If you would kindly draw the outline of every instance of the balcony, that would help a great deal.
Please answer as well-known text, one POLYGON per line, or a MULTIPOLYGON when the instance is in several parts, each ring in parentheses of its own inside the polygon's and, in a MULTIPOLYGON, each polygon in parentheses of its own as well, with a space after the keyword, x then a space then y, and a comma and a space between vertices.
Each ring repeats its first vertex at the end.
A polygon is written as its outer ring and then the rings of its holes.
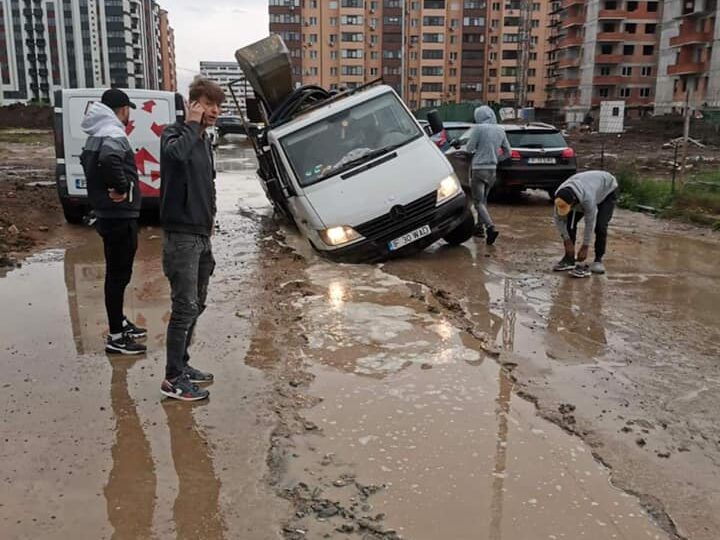
POLYGON ((580 79, 565 79, 563 80, 559 80, 555 82, 554 87, 558 89, 575 88, 580 86, 580 79))
POLYGON ((619 64, 624 62, 624 58, 623 55, 617 54, 597 54, 595 60, 596 64, 619 64))
POLYGON ((702 74, 708 70, 708 66, 707 62, 700 62, 696 63, 690 62, 683 62, 668 67, 668 75, 681 75, 702 74))
POLYGON ((601 86, 612 86, 630 82, 629 77, 615 76, 595 76, 593 82, 594 85, 601 86))
POLYGON ((584 6, 585 2, 584 0, 563 0, 561 4, 561 9, 566 9, 573 6, 584 6))
POLYGON ((624 20, 628 18, 628 12, 624 10, 609 10, 600 10, 598 16, 598 20, 624 20))
POLYGON ((686 32, 681 29, 681 34, 678 36, 670 39, 670 47, 681 47, 686 45, 703 44, 710 44, 713 40, 713 35, 709 32, 698 32, 694 31, 686 32))
POLYGON ((577 47, 583 46, 584 41, 583 37, 579 36, 573 36, 571 37, 565 37, 560 40, 558 45, 558 49, 577 47))
POLYGON ((599 32, 597 35, 597 42, 624 42, 629 34, 624 33, 620 32, 599 32))
POLYGON ((582 26, 585 21, 585 17, 581 14, 575 15, 565 18, 564 17, 560 23, 560 27, 564 29, 569 28, 575 26, 582 26))
POLYGON ((579 67, 580 61, 580 57, 574 58, 564 58, 557 60, 557 67, 560 69, 575 68, 579 67))

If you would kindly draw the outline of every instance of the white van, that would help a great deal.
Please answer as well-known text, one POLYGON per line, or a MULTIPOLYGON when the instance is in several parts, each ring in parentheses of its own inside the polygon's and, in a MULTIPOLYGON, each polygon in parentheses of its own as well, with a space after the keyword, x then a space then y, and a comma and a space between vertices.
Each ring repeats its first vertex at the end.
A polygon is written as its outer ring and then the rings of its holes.
POLYGON ((420 250, 441 238, 451 244, 462 244, 472 236, 474 221, 467 199, 450 164, 390 86, 373 84, 345 92, 325 94, 317 87, 291 89, 289 60, 284 44, 277 35, 237 52, 238 60, 262 104, 266 127, 251 137, 260 163, 260 176, 268 196, 275 206, 289 217, 316 250, 329 258, 352 262, 369 262, 420 250), (277 91, 283 80, 289 90, 285 97, 277 91))
MULTIPOLYGON (((66 220, 70 223, 80 223, 90 209, 87 197, 86 182, 80 160, 80 155, 87 138, 80 126, 83 118, 92 103, 100 100, 105 88, 89 89, 70 89, 60 90, 55 93, 55 120, 56 180, 58 192, 66 220)), ((131 109, 130 121, 126 129, 130 143, 135 153, 143 202, 143 209, 153 209, 158 207, 160 182, 160 137, 165 126, 178 120, 184 120, 184 105, 182 96, 173 92, 145 90, 125 90, 137 109, 131 109)))

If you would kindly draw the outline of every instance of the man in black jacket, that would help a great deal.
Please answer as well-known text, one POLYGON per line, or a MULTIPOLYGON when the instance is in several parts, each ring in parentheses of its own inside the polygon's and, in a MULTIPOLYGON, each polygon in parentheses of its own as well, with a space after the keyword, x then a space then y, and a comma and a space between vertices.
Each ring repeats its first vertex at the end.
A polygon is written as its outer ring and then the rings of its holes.
POLYGON ((108 89, 102 96, 101 101, 92 104, 82 122, 81 127, 89 135, 80 157, 86 177, 89 202, 97 218, 96 228, 103 240, 106 265, 106 272, 104 288, 106 309, 109 322, 109 332, 105 347, 106 352, 134 355, 143 353, 147 350, 144 345, 136 343, 135 339, 145 337, 148 331, 133 324, 123 313, 124 293, 132 274, 132 268, 137 247, 138 222, 141 200, 135 157, 125 131, 125 126, 129 122, 130 108, 136 108, 124 91, 117 89, 108 89))
POLYGON ((220 106, 224 99, 224 92, 218 84, 203 78, 195 78, 189 89, 190 102, 185 122, 172 124, 164 130, 161 142, 161 192, 160 215, 164 231, 163 254, 163 269, 170 282, 172 294, 172 311, 168 327, 166 344, 167 348, 166 374, 161 386, 162 395, 185 401, 194 401, 208 398, 209 391, 199 388, 196 384, 212 382, 214 376, 190 366, 188 350, 198 317, 205 309, 209 279, 215 267, 210 238, 213 229, 216 210, 215 173, 210 140, 205 130, 214 124, 220 113, 220 106))

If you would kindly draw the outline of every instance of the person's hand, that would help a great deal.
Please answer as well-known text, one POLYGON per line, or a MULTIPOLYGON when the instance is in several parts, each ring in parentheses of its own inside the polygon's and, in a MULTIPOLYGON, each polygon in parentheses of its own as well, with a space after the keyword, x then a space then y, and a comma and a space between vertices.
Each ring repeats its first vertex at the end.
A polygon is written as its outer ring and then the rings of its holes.
POLYGON ((189 104, 187 118, 187 122, 196 122, 202 124, 203 116, 205 111, 203 106, 199 102, 195 101, 189 104))
POLYGON ((119 203, 125 201, 127 198, 127 193, 119 193, 113 189, 111 188, 109 189, 108 190, 108 194, 111 199, 114 203, 119 203))
POLYGON ((565 256, 569 258, 574 258, 575 253, 574 250, 574 245, 572 241, 573 240, 568 239, 564 241, 565 256))
POLYGON ((576 259, 579 262, 583 262, 587 259, 589 246, 587 245, 582 245, 578 252, 576 259))

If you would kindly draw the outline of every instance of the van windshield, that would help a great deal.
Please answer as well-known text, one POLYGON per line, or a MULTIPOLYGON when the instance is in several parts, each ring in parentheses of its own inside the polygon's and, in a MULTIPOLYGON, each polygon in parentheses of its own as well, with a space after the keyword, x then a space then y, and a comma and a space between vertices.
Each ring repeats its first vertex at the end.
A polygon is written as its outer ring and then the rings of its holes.
POLYGON ((340 173, 386 153, 422 136, 422 131, 393 93, 387 93, 330 116, 282 138, 281 143, 301 185, 305 186, 313 184, 340 173))

